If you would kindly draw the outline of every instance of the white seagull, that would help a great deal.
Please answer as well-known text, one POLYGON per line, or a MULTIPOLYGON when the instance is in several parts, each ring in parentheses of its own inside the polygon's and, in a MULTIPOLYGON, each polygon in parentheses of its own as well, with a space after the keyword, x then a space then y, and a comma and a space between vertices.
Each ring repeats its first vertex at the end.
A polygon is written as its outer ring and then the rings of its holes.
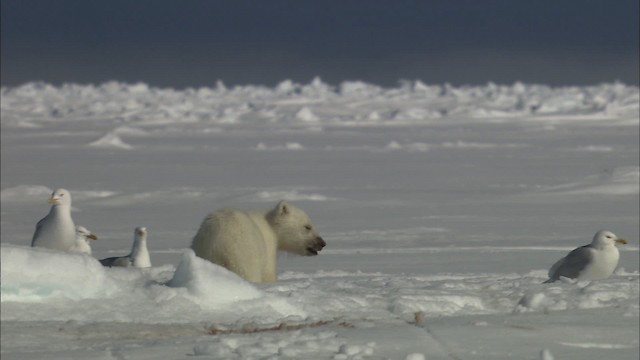
POLYGON ((52 205, 48 214, 37 223, 31 244, 32 247, 42 247, 66 251, 70 250, 76 243, 76 232, 74 223, 71 217, 71 197, 69 191, 64 189, 56 189, 48 200, 52 205))
POLYGON ((591 243, 587 245, 579 247, 573 250, 566 256, 557 261, 550 269, 548 274, 549 278, 545 283, 550 283, 558 280, 562 277, 581 280, 602 280, 607 278, 612 275, 619 261, 619 251, 615 245, 618 244, 627 244, 627 241, 606 230, 600 230, 595 235, 591 243))
POLYGON ((92 251, 90 244, 90 240, 96 240, 98 239, 97 235, 89 230, 82 226, 78 225, 76 228, 76 244, 69 250, 76 252, 84 253, 90 255, 91 255, 92 251))
POLYGON ((151 267, 151 263, 146 241, 147 237, 147 232, 146 227, 136 227, 134 234, 134 240, 131 252, 127 256, 105 258, 99 261, 103 266, 112 267, 139 267, 137 268, 151 267))

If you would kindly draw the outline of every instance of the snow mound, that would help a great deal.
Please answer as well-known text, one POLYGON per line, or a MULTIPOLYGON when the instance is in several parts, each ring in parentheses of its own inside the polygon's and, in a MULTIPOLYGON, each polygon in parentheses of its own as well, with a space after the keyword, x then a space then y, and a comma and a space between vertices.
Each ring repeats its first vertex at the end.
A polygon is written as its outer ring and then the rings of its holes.
POLYGON ((88 255, 12 245, 1 243, 1 307, 3 320, 32 321, 68 321, 99 322, 110 321, 132 323, 167 323, 215 320, 217 324, 226 324, 234 328, 242 327, 245 323, 271 324, 287 319, 299 320, 307 317, 306 313, 287 299, 273 294, 267 294, 228 270, 199 258, 189 248, 184 254, 178 268, 168 265, 143 269, 129 268, 105 268, 94 258, 88 255))
MULTIPOLYGON (((403 83, 394 88, 384 88, 360 82, 345 82, 334 88, 317 78, 308 84, 297 84, 287 79, 273 88, 251 85, 228 88, 220 84, 215 87, 183 90, 152 88, 145 84, 129 84, 110 82, 95 86, 89 85, 66 84, 59 87, 40 83, 30 83, 17 87, 2 87, 3 120, 2 126, 21 128, 38 128, 53 122, 79 122, 99 120, 117 127, 126 122, 126 127, 112 132, 91 145, 110 148, 129 148, 117 134, 145 135, 137 129, 141 126, 175 124, 199 124, 227 126, 262 126, 266 117, 272 126, 290 130, 292 126, 313 128, 326 125, 351 126, 422 125, 466 118, 475 122, 494 123, 518 119, 555 124, 560 122, 578 125, 575 117, 592 120, 579 122, 585 124, 638 126, 639 88, 618 83, 584 87, 554 87, 517 83, 509 86, 490 83, 484 86, 427 85, 419 81, 403 83)), ((153 134, 170 131, 169 127, 154 130, 153 134)))
POLYGON ((249 196, 249 200, 257 201, 262 202, 276 202, 281 200, 294 201, 327 201, 333 199, 322 194, 310 193, 302 193, 296 190, 292 190, 290 191, 261 191, 256 193, 249 196))
POLYGON ((121 140, 121 138, 115 133, 112 132, 105 135, 99 139, 95 141, 90 143, 89 146, 101 148, 124 149, 129 150, 133 148, 133 147, 121 140))
POLYGON ((288 142, 283 145, 279 145, 269 146, 261 142, 256 145, 254 149, 258 151, 272 151, 291 150, 295 151, 296 150, 305 150, 304 146, 299 143, 295 142, 288 142))
POLYGON ((557 282, 552 284, 530 287, 519 300, 513 311, 514 313, 533 312, 543 311, 543 312, 582 309, 594 309, 598 308, 622 306, 625 302, 638 298, 639 294, 637 284, 637 277, 632 277, 626 281, 615 284, 604 281, 584 282, 568 280, 564 282, 557 282))
POLYGON ((429 145, 421 142, 415 142, 404 144, 402 144, 396 141, 392 141, 386 145, 383 149, 386 151, 395 151, 418 152, 425 152, 429 151, 430 147, 429 145))
POLYGON ((547 349, 542 349, 540 353, 540 360, 554 360, 553 354, 547 349))
POLYGON ((263 293, 252 285, 244 280, 234 273, 222 267, 200 258, 196 256, 192 249, 187 249, 183 254, 182 259, 175 272, 174 276, 166 285, 173 288, 181 287, 186 288, 191 295, 194 301, 204 307, 217 307, 220 305, 245 300, 256 299, 262 297, 263 293))
POLYGON ((95 299, 110 296, 118 290, 116 284, 107 276, 103 267, 96 259, 84 254, 66 253, 47 249, 22 247, 1 243, 1 272, 2 276, 1 291, 1 302, 37 302, 50 301, 54 299, 80 300, 85 299, 95 299))
POLYGON ((471 149, 475 150, 482 149, 508 148, 518 148, 527 147, 527 145, 523 144, 508 143, 508 144, 485 143, 471 142, 459 141, 454 142, 444 142, 440 145, 444 148, 467 149, 471 149))
POLYGON ((319 118, 313 113, 311 109, 307 107, 303 107, 303 108, 299 110, 296 114, 296 118, 304 122, 315 122, 319 121, 319 118))
MULTIPOLYGON (((53 190, 48 187, 40 185, 19 185, 3 189, 0 193, 0 199, 4 202, 37 202, 45 204, 53 190)), ((72 197, 74 201, 89 200, 107 198, 115 195, 118 193, 108 190, 72 190, 72 197)))
POLYGON ((614 148, 610 146, 594 145, 590 145, 588 146, 578 147, 574 149, 574 151, 579 152, 588 152, 601 153, 610 152, 614 150, 614 148))
POLYGON ((410 353, 412 354, 408 354, 405 358, 405 360, 424 360, 426 359, 424 355, 425 354, 417 353, 410 353))
POLYGON ((393 151, 416 152, 426 152, 432 149, 445 149, 468 150, 506 149, 524 148, 529 146, 525 144, 507 143, 506 144, 492 143, 467 142, 463 141, 447 142, 443 142, 439 144, 429 144, 421 142, 401 143, 394 140, 388 143, 383 149, 383 151, 393 151))
POLYGON ((0 200, 4 202, 5 201, 17 201, 40 200, 46 200, 53 190, 45 186, 35 185, 18 185, 18 186, 6 188, 0 191, 0 200))
POLYGON ((559 194, 578 195, 636 195, 640 193, 640 167, 636 166, 628 166, 624 167, 617 167, 610 171, 606 171, 600 174, 588 176, 582 181, 551 187, 544 190, 544 192, 551 193, 555 195, 559 194))

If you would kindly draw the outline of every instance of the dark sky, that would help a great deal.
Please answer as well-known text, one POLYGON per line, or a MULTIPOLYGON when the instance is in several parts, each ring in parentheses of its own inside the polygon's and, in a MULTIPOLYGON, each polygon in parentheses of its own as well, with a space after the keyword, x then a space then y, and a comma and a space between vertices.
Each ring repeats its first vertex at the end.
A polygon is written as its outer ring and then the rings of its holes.
POLYGON ((427 83, 484 84, 490 81, 507 85, 517 81, 555 85, 585 85, 618 80, 628 84, 639 84, 638 62, 639 20, 638 0, 426 0, 422 1, 400 0, 289 0, 222 1, 168 0, 1 0, 1 81, 3 86, 13 86, 29 81, 43 81, 56 84, 67 82, 96 84, 107 81, 144 82, 156 86, 177 88, 211 86, 221 79, 226 85, 247 84, 273 85, 285 79, 307 84, 315 75, 332 84, 348 80, 360 80, 385 86, 394 86, 402 79, 420 79, 427 83))

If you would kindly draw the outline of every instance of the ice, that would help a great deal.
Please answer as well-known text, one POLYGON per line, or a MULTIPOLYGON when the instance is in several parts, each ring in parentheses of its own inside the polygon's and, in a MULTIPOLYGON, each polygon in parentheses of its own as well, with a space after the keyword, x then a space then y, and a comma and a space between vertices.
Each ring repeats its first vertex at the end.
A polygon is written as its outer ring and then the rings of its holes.
POLYGON ((2 189, 0 193, 0 198, 2 202, 9 201, 17 201, 42 200, 43 204, 46 201, 53 191, 53 190, 45 186, 39 185, 18 185, 18 186, 6 188, 2 189))
POLYGON ((440 146, 447 148, 470 149, 484 149, 505 148, 516 148, 527 147, 527 144, 506 144, 484 143, 471 142, 459 141, 454 142, 445 142, 440 146))
POLYGON ((405 360, 426 360, 424 354, 418 353, 411 353, 413 354, 408 354, 405 358, 405 360))
POLYGON ((185 251, 172 279, 167 284, 167 286, 177 288, 181 287, 186 288, 193 298, 200 306, 215 308, 225 304, 239 301, 259 298, 263 296, 261 292, 234 273, 231 272, 224 268, 202 259, 195 256, 193 250, 189 249, 185 251))
POLYGON ((390 151, 395 151, 397 150, 411 152, 425 152, 429 151, 429 145, 424 143, 415 142, 407 144, 401 144, 395 141, 391 141, 390 143, 386 145, 384 149, 390 151))
POLYGON ((554 360, 553 354, 547 349, 543 349, 540 353, 540 360, 554 360))
POLYGON ((2 302, 17 302, 21 303, 53 301, 57 299, 79 301, 85 299, 97 299, 112 296, 118 289, 114 281, 106 275, 105 271, 100 263, 94 258, 84 254, 61 253, 57 251, 41 248, 29 248, 10 245, 3 243, 1 247, 1 266, 2 272, 1 295, 2 302), (55 273, 50 269, 56 269, 55 273))
POLYGON ((569 195, 632 195, 640 193, 640 168, 636 166, 615 167, 613 171, 609 171, 595 175, 591 175, 576 183, 565 184, 552 187, 545 190, 556 195, 560 194, 569 195))
POLYGON ((296 117, 302 121, 307 122, 315 122, 319 121, 319 119, 308 107, 304 107, 296 113, 296 117))
POLYGON ((92 85, 31 83, 1 89, 1 318, 3 359, 189 359, 194 357, 212 359, 536 359, 637 359, 640 309, 638 132, 640 128, 638 87, 618 83, 579 87, 554 87, 524 83, 457 86, 409 80, 389 89, 353 80, 332 86, 317 78, 303 85, 286 79, 274 88, 256 85, 226 86, 219 81, 207 87, 180 90, 116 82, 92 85), (252 285, 224 269, 196 257, 187 249, 204 216, 219 207, 270 208, 283 198, 306 210, 329 245, 316 257, 278 256, 278 282, 252 285), (69 188, 74 200, 74 220, 99 234, 92 244, 94 257, 28 248, 36 221, 44 215, 52 188, 69 188), (564 281, 542 285, 553 262, 575 247, 589 243, 594 232, 605 227, 630 241, 620 248, 620 267, 607 280, 590 282, 564 281), (133 227, 145 225, 153 235, 149 248, 153 267, 146 269, 104 268, 95 260, 128 252, 133 227))
POLYGON ((292 191, 262 191, 252 195, 251 198, 257 201, 273 203, 281 200, 298 201, 327 201, 332 199, 326 196, 321 194, 311 193, 302 193, 298 191, 294 190, 292 191))
POLYGON ((304 146, 299 143, 295 142, 287 142, 287 143, 283 145, 279 145, 269 146, 261 142, 256 145, 255 150, 262 151, 268 151, 291 150, 295 151, 300 150, 305 150, 304 146))
POLYGON ((127 268, 105 268, 94 258, 84 254, 66 253, 45 249, 16 246, 2 243, 2 320, 43 320, 56 321, 72 319, 83 322, 105 321, 162 323, 168 321, 188 322, 197 319, 226 321, 235 326, 236 322, 268 323, 281 319, 306 317, 304 311, 275 294, 267 295, 228 270, 196 257, 191 250, 186 250, 178 267, 162 266, 147 269, 127 268), (51 312, 52 307, 58 311, 51 312))
POLYGON ((613 151, 613 147, 609 146, 608 146, 588 145, 590 146, 579 147, 575 149, 576 151, 595 152, 608 152, 613 151))
POLYGON ((117 134, 113 133, 108 133, 99 139, 95 141, 90 143, 89 146, 98 147, 108 148, 125 149, 127 150, 132 149, 132 146, 123 142, 117 134))
MULTIPOLYGON (((225 88, 190 90, 180 92, 169 89, 155 89, 142 84, 131 85, 113 82, 97 86, 68 84, 58 88, 45 84, 30 83, 16 88, 2 88, 2 95, 4 112, 3 126, 39 126, 50 122, 51 118, 75 122, 101 118, 100 123, 118 124, 120 118, 129 124, 148 125, 174 123, 202 122, 224 124, 249 123, 256 112, 272 114, 286 124, 304 125, 329 124, 349 124, 353 118, 368 119, 374 123, 415 124, 443 121, 454 116, 477 117, 493 123, 496 117, 521 118, 535 114, 537 120, 561 121, 564 114, 569 122, 576 115, 597 115, 611 123, 628 122, 638 110, 638 88, 617 84, 608 84, 591 87, 550 88, 545 86, 517 84, 510 86, 487 85, 483 87, 454 87, 428 86, 418 81, 412 84, 394 89, 385 89, 358 82, 345 82, 335 89, 317 78, 305 86, 286 80, 273 89, 253 86, 239 86, 229 90, 225 88), (329 111, 334 115, 329 118, 319 117, 317 111, 329 111), (379 119, 383 109, 395 115, 379 119), (317 105, 330 102, 333 109, 317 105), (27 100, 36 97, 36 106, 27 100), (274 103, 281 105, 273 108, 274 103)), ((112 133, 96 145, 123 147, 112 133)))

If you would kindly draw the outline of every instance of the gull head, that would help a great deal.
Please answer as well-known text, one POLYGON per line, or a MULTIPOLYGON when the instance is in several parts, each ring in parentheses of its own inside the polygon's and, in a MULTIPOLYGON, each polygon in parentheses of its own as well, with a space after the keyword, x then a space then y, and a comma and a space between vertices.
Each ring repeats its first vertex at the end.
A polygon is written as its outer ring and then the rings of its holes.
POLYGON ((617 244, 627 244, 627 240, 620 238, 610 231, 606 230, 599 230, 595 235, 591 244, 597 248, 601 248, 605 246, 614 246, 617 244))
POLYGON ((98 238, 96 234, 90 231, 84 227, 79 225, 77 226, 76 227, 76 233, 77 235, 86 239, 97 240, 98 238))
POLYGON ((146 227, 136 227, 135 231, 135 235, 137 238, 141 238, 146 236, 147 235, 147 231, 146 227))
POLYGON ((48 201, 50 203, 54 205, 71 205, 71 198, 70 193, 68 190, 64 189, 56 189, 51 195, 48 201))

